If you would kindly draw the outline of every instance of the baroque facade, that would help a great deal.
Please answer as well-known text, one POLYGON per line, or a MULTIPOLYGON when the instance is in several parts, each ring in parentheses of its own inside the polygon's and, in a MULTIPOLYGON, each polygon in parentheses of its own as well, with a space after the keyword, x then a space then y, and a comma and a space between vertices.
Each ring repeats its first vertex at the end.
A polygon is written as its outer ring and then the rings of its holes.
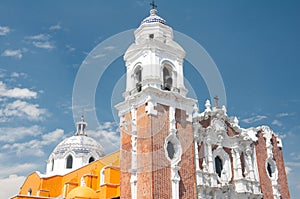
POLYGON ((150 16, 143 20, 135 33, 135 42, 129 47, 124 56, 126 67, 126 89, 124 93, 124 101, 115 106, 119 110, 120 124, 120 151, 104 157, 104 149, 94 140, 88 137, 85 131, 87 124, 83 119, 77 123, 77 130, 74 136, 66 139, 59 144, 50 155, 47 164, 46 175, 35 172, 28 176, 15 199, 28 198, 65 198, 69 199, 80 198, 90 198, 153 199, 189 199, 193 198, 206 199, 222 199, 226 198, 253 199, 290 199, 282 152, 282 146, 281 139, 267 126, 254 127, 246 129, 239 126, 238 119, 229 117, 226 111, 226 107, 219 107, 217 97, 215 107, 207 99, 204 112, 199 112, 196 99, 186 97, 188 91, 184 86, 183 62, 185 55, 184 49, 173 40, 173 29, 167 25, 166 21, 157 15, 157 11, 153 8, 150 12, 150 16))

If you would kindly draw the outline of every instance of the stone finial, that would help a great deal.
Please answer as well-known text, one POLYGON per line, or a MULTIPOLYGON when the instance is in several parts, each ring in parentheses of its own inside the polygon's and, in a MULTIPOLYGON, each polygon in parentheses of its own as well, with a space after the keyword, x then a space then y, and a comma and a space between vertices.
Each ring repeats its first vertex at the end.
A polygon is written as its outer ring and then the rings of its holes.
POLYGON ((211 111, 211 105, 210 100, 206 100, 205 107, 206 107, 205 111, 208 112, 206 111, 211 111))

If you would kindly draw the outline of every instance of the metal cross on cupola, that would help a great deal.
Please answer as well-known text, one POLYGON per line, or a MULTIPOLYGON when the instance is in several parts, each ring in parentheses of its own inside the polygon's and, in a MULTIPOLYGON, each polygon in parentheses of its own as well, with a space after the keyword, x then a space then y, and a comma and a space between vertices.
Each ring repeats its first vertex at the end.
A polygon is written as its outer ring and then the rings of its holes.
POLYGON ((156 9, 157 7, 157 6, 154 1, 155 0, 151 0, 153 1, 149 4, 152 6, 152 9, 156 9))

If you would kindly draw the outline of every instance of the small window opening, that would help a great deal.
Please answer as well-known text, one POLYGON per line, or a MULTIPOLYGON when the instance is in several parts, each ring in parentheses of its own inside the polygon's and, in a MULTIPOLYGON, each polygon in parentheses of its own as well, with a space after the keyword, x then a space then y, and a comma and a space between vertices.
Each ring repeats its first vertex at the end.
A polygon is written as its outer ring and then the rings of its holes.
POLYGON ((66 164, 66 168, 69 169, 71 169, 73 164, 73 158, 70 154, 67 158, 66 164))
POLYGON ((216 173, 217 173, 220 178, 221 176, 221 175, 223 168, 222 160, 218 155, 215 159, 215 165, 216 173))
POLYGON ((268 161, 267 166, 268 175, 271 177, 272 177, 272 172, 273 174, 271 165, 268 161))
POLYGON ((94 157, 90 157, 89 159, 89 163, 93 162, 94 161, 95 161, 94 157))
POLYGON ((149 39, 154 39, 154 34, 149 34, 149 39))
POLYGON ((29 188, 28 191, 28 196, 31 196, 32 194, 32 188, 29 188))
POLYGON ((173 160, 172 159, 174 158, 175 154, 175 148, 173 143, 169 141, 167 144, 167 150, 169 159, 173 160))
POLYGON ((173 80, 172 79, 172 72, 166 67, 164 67, 163 70, 163 90, 165 90, 170 91, 172 87, 173 80))

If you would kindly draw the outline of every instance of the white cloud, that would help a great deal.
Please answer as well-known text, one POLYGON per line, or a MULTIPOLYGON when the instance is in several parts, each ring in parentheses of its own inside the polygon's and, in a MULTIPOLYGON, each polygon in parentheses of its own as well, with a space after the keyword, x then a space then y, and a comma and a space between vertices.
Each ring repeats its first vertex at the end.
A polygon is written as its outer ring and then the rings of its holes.
POLYGON ((87 130, 87 134, 92 137, 99 141, 99 142, 103 147, 105 149, 105 153, 108 154, 115 151, 119 149, 120 139, 120 137, 118 129, 118 124, 114 122, 104 122, 106 123, 101 123, 99 128, 96 130, 87 130))
POLYGON ((23 57, 22 52, 20 49, 16 50, 14 50, 6 49, 1 55, 1 56, 8 57, 14 57, 20 59, 23 57))
MULTIPOLYGON (((0 82, 0 97, 17 98, 24 99, 28 99, 35 98, 37 97, 37 93, 28 89, 28 88, 17 88, 8 89, 6 85, 6 84, 1 81, 0 82)), ((16 73, 13 75, 15 76, 18 74, 16 73)), ((19 73, 18 76, 20 75, 19 73)))
POLYGON ((280 122, 280 121, 275 119, 274 122, 273 120, 271 124, 279 126, 280 127, 284 125, 280 122))
POLYGON ((285 117, 289 116, 289 113, 280 113, 275 116, 277 117, 285 117))
POLYGON ((55 48, 55 47, 52 42, 48 41, 52 38, 51 37, 49 34, 37 34, 39 35, 34 35, 26 37, 27 40, 31 40, 33 45, 38 48, 46 49, 51 50, 51 49, 55 48))
POLYGON ((45 145, 56 142, 59 140, 61 140, 64 135, 64 130, 60 129, 56 129, 56 130, 42 136, 42 140, 43 140, 42 144, 45 145))
POLYGON ((5 26, 0 26, 0 36, 5 36, 6 35, 11 31, 9 27, 5 26))
POLYGON ((287 175, 291 173, 292 171, 292 169, 291 168, 286 166, 285 169, 287 175))
POLYGON ((10 76, 13 78, 18 78, 22 77, 26 78, 27 76, 27 74, 25 73, 12 72, 10 76))
POLYGON ((10 175, 8 178, 0 179, 0 184, 1 190, 6 190, 0 192, 0 198, 6 199, 4 198, 10 198, 15 195, 19 193, 19 190, 26 178, 25 176, 10 175))
POLYGON ((17 142, 15 141, 21 140, 26 137, 31 136, 35 137, 41 134, 41 129, 39 126, 35 125, 34 126, 26 127, 8 127, 0 128, 0 141, 8 143, 17 142))
POLYGON ((11 103, 5 104, 5 107, 2 109, 0 109, 0 117, 18 117, 22 119, 27 119, 31 120, 38 121, 42 120, 44 116, 47 112, 45 109, 39 108, 39 105, 37 104, 32 104, 24 101, 18 100, 15 101, 11 103))
POLYGON ((58 30, 62 28, 60 25, 61 24, 58 24, 50 26, 49 30, 58 30))
POLYGON ((95 55, 91 58, 96 59, 106 57, 106 54, 98 54, 96 55, 95 55))
POLYGON ((76 50, 75 48, 70 45, 66 45, 66 49, 67 48, 69 52, 72 52, 76 50))
POLYGON ((7 176, 18 173, 25 173, 30 172, 38 167, 38 165, 31 163, 23 163, 25 164, 21 164, 5 165, 6 166, 1 165, 0 168, 0 176, 5 177, 3 176, 7 176))
POLYGON ((61 129, 55 129, 57 130, 47 133, 49 134, 42 135, 41 139, 34 139, 26 142, 20 143, 4 144, 2 147, 3 150, 7 150, 8 152, 12 152, 16 154, 18 155, 16 156, 32 156, 41 157, 45 155, 44 151, 44 147, 49 145, 50 144, 55 143, 59 141, 63 138, 64 138, 64 131, 61 129))
POLYGON ((107 46, 103 49, 108 50, 113 50, 117 47, 113 46, 107 46))
POLYGON ((33 40, 46 41, 50 39, 52 37, 48 34, 37 34, 39 35, 34 35, 26 37, 26 39, 33 40))
POLYGON ((242 120, 243 122, 248 124, 260 121, 267 118, 267 117, 262 115, 258 115, 253 117, 247 118, 242 120))
POLYGON ((295 167, 300 167, 300 162, 286 162, 285 164, 286 166, 295 167))
POLYGON ((39 41, 34 41, 33 44, 35 47, 45 49, 51 50, 52 49, 56 47, 51 43, 48 41, 43 42, 39 41))

